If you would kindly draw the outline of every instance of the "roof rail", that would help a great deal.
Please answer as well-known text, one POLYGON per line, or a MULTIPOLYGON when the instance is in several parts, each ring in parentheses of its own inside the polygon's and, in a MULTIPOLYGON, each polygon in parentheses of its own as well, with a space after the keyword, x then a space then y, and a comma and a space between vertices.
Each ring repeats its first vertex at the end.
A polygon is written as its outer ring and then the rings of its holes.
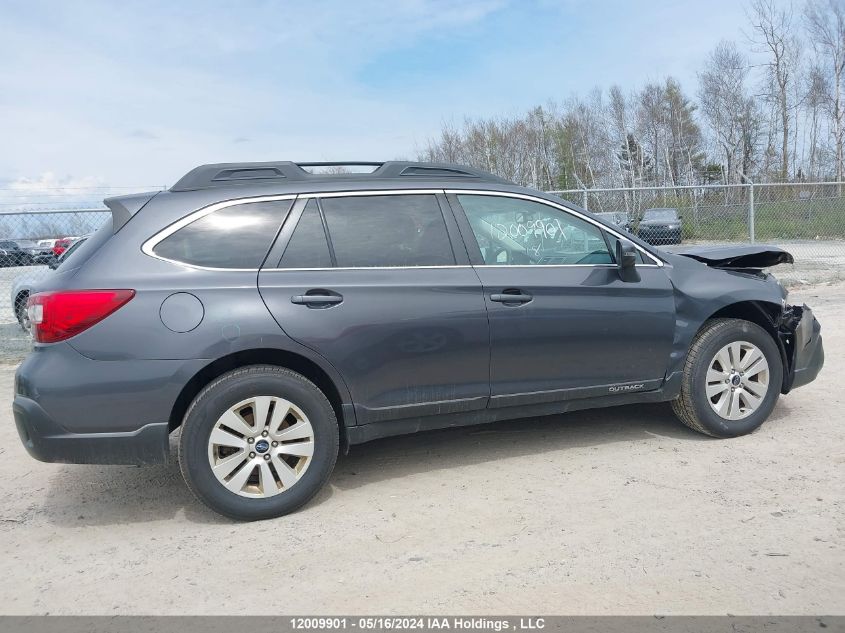
POLYGON ((509 183, 504 179, 479 169, 455 164, 396 161, 379 162, 363 161, 329 162, 301 162, 282 161, 276 162, 224 163, 203 165, 191 170, 170 188, 171 192, 190 191, 231 185, 277 182, 323 180, 333 179, 356 180, 415 178, 441 179, 445 178, 468 179, 487 182, 509 183), (375 167, 371 172, 311 173, 305 168, 324 167, 375 167))

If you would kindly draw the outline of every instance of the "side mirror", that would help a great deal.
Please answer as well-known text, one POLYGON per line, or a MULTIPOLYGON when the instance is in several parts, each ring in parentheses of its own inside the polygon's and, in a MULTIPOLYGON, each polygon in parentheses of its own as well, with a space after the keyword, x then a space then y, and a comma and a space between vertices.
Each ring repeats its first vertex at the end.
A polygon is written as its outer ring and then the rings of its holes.
POLYGON ((58 268, 60 262, 58 258, 53 258, 49 260, 48 264, 48 268, 54 270, 58 268))
POLYGON ((636 268, 638 257, 635 246, 629 241, 619 239, 616 243, 616 260, 620 279, 624 282, 635 282, 640 280, 639 274, 636 268))
POLYGON ((616 260, 618 267, 622 270, 630 269, 635 267, 637 260, 637 253, 636 249, 632 243, 626 240, 617 240, 616 245, 616 260))

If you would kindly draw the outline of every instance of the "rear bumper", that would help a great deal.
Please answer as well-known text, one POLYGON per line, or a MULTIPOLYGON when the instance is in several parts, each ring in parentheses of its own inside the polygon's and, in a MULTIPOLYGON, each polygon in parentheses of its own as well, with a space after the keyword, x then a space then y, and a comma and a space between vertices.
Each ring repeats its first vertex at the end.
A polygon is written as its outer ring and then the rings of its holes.
POLYGON ((35 459, 50 462, 94 464, 146 464, 167 462, 169 425, 174 405, 184 386, 208 361, 198 360, 147 360, 135 359, 100 361, 82 356, 66 342, 36 347, 16 371, 13 412, 17 429, 25 448, 35 459))
POLYGON ((788 371, 784 378, 783 393, 787 393, 792 389, 805 385, 813 381, 819 373, 824 363, 824 352, 819 323, 808 306, 804 305, 800 308, 793 306, 786 315, 780 327, 780 335, 788 360, 788 371))
POLYGON ((13 411, 16 426, 23 445, 32 457, 44 462, 91 464, 149 464, 166 462, 168 455, 168 423, 148 424, 132 432, 71 433, 60 426, 34 401, 22 396, 16 396, 13 403, 13 411))

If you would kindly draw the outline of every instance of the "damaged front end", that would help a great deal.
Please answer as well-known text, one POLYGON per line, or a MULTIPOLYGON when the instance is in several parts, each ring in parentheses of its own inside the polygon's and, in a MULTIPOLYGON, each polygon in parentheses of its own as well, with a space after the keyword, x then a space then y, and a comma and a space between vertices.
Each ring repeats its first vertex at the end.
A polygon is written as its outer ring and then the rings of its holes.
POLYGON ((741 270, 748 269, 757 270, 785 263, 794 263, 793 255, 779 247, 763 245, 724 245, 722 246, 702 246, 688 247, 671 250, 676 254, 696 260, 714 268, 719 268, 733 270, 741 270))
POLYGON ((805 304, 799 307, 785 304, 777 323, 778 341, 784 365, 782 393, 786 394, 794 388, 802 386, 814 380, 823 366, 824 360, 824 353, 820 331, 820 325, 809 307, 805 304))

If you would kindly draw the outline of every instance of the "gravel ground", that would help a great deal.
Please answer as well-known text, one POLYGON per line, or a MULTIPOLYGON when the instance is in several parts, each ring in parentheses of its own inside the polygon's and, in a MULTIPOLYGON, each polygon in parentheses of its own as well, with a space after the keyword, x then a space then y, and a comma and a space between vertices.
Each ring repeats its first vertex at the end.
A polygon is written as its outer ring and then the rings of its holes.
MULTIPOLYGON (((175 465, 139 468, 41 464, 28 457, 18 440, 7 401, 0 425, 0 614, 238 614, 377 613, 762 614, 845 614, 844 498, 845 434, 843 392, 837 380, 845 369, 845 333, 839 323, 845 313, 845 284, 803 288, 799 296, 812 305, 823 325, 828 361, 818 380, 781 400, 768 423, 752 436, 720 441, 697 435, 674 420, 667 405, 629 406, 388 439, 357 447, 340 461, 328 487, 302 511, 278 520, 241 525, 212 514, 190 496, 175 465)), ((13 366, 0 369, 1 392, 12 394, 13 366)))

